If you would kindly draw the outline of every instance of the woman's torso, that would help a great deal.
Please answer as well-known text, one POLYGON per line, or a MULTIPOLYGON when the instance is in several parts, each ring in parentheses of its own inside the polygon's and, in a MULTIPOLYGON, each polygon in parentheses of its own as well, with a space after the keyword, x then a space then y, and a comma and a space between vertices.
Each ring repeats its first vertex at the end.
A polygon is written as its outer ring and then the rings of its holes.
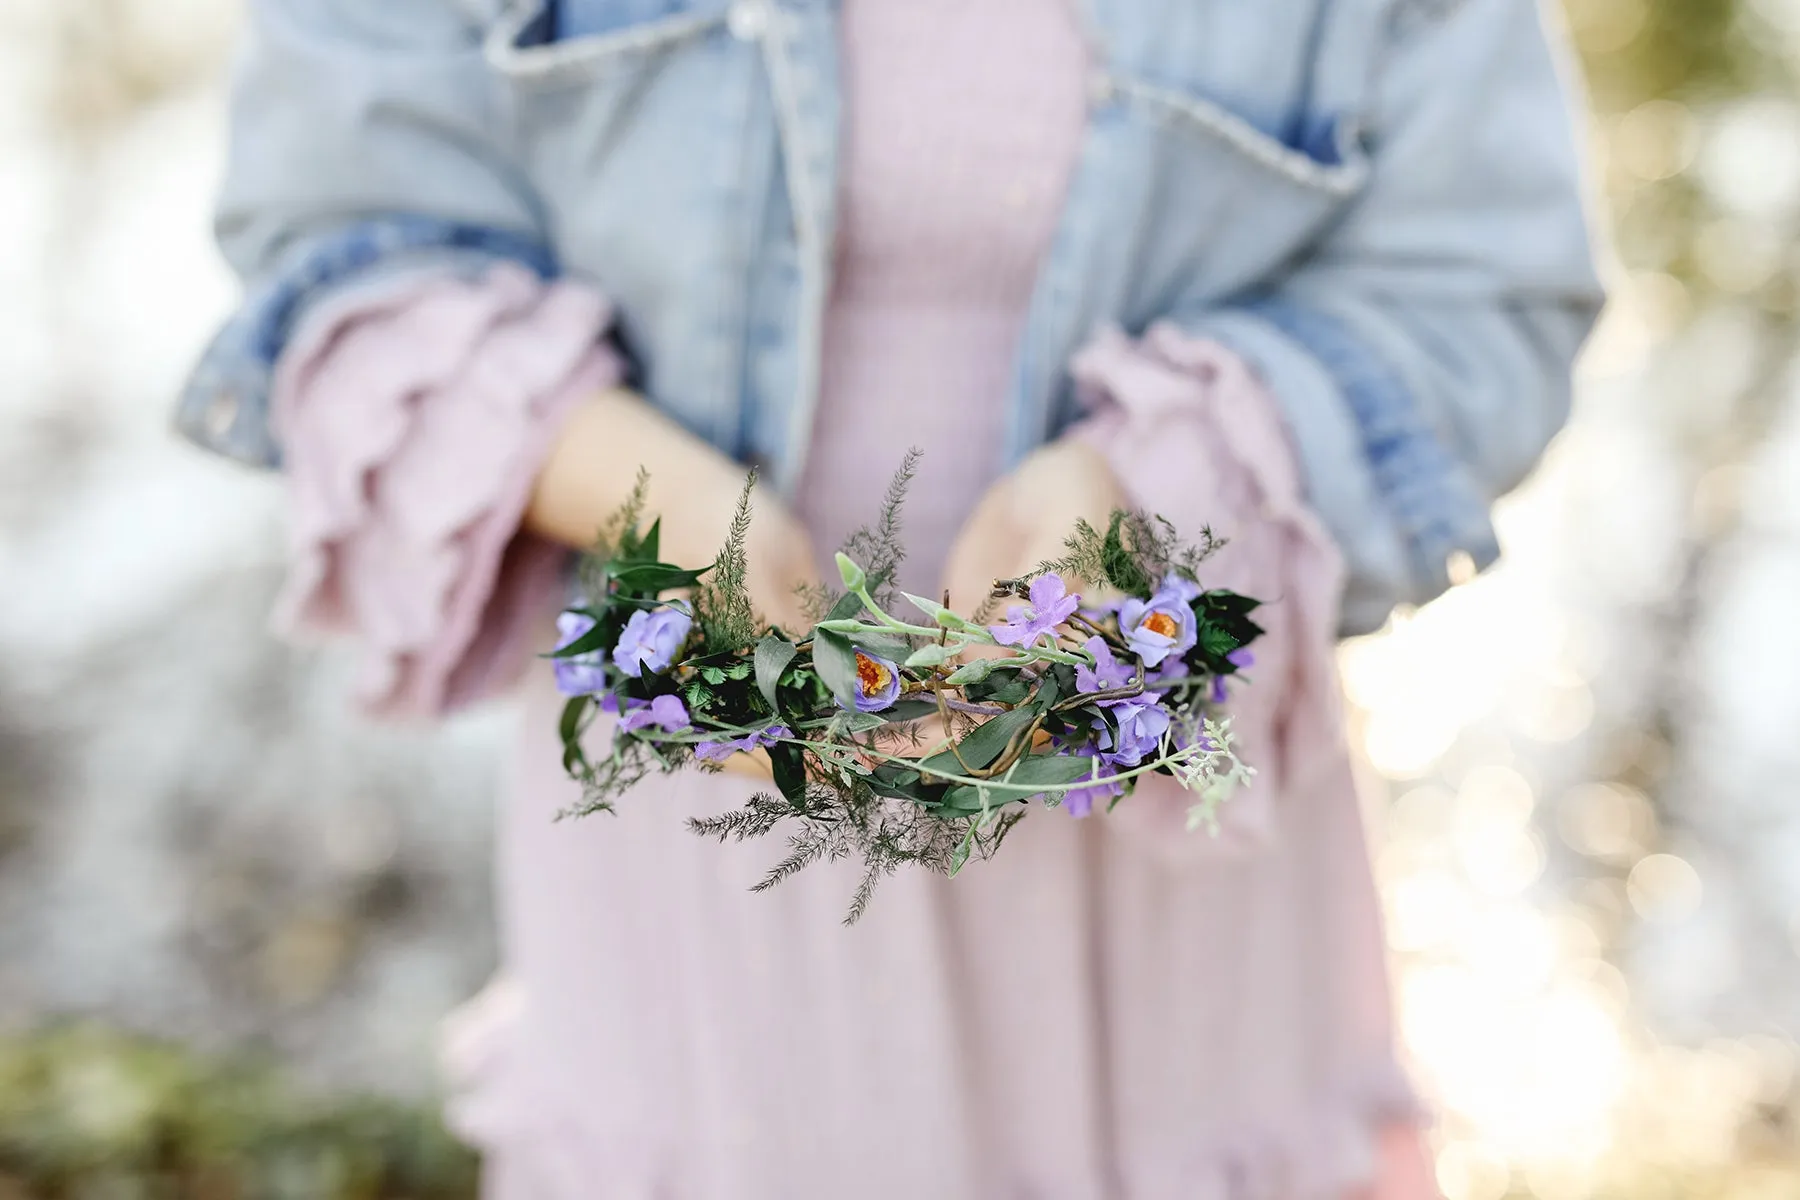
POLYGON ((909 446, 924 450, 905 513, 908 554, 899 582, 908 590, 932 595, 938 585, 944 555, 959 525, 999 466, 1014 353, 1040 263, 1050 241, 1079 145, 1084 112, 1085 46, 1069 10, 1040 0, 906 0, 847 0, 842 13, 845 102, 838 235, 831 292, 824 320, 821 396, 798 498, 800 511, 825 554, 875 517, 884 484, 909 446))

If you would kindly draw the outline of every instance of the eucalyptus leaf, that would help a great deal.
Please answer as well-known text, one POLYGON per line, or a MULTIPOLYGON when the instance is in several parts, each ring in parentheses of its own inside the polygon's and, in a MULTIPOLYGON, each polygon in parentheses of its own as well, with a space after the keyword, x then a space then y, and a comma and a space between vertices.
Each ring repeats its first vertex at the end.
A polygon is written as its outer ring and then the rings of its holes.
POLYGON ((946 792, 943 803, 934 815, 946 818, 965 817, 976 817, 999 810, 1010 804, 1022 801, 1024 797, 1010 793, 999 793, 988 791, 985 806, 982 798, 983 788, 973 785, 955 785, 946 792))
POLYGON ((1030 709, 1020 708, 995 716, 972 730, 957 745, 957 753, 946 750, 921 762, 920 769, 927 774, 960 775, 964 773, 964 764, 973 769, 985 768, 998 759, 1014 736, 1033 722, 1037 714, 1030 709))
POLYGON ((754 668, 757 685, 772 712, 778 712, 777 689, 780 678, 799 652, 793 643, 769 634, 758 643, 754 656, 754 668))
POLYGON ((1095 761, 1092 757, 1052 753, 1031 755, 1021 759, 1006 775, 1004 781, 1010 784, 1041 786, 1047 791, 1064 789, 1095 777, 1095 761))

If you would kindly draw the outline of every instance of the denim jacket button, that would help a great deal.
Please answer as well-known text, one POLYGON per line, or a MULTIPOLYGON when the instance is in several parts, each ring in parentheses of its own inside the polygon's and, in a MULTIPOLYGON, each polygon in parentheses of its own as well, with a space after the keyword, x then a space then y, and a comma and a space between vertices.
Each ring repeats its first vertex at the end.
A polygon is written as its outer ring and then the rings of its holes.
POLYGON ((761 38, 767 26, 768 16, 766 0, 736 0, 727 11, 727 26, 732 35, 743 41, 751 41, 761 38))

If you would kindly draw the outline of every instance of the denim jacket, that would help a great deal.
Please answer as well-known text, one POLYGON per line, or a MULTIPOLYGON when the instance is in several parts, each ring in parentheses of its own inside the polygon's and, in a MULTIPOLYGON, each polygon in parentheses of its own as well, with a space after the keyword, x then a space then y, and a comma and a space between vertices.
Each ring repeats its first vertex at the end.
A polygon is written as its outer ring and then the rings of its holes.
MULTIPOLYGON (((1531 0, 1043 0, 1070 4, 1091 46, 1087 128, 1059 224, 1030 302, 1008 396, 1008 460, 1055 436, 1076 414, 1065 364, 1099 327, 1137 333, 1162 320, 1227 344, 1254 364, 1282 406, 1313 503, 1347 554, 1346 629, 1369 629, 1398 601, 1423 601, 1443 588, 1459 551, 1483 566, 1497 554, 1487 506, 1527 472, 1567 413, 1570 364, 1601 303, 1582 207, 1579 163, 1556 60, 1531 0)), ((698 434, 791 487, 804 461, 819 377, 821 319, 831 278, 840 105, 836 0, 251 0, 251 35, 236 86, 230 161, 216 225, 225 253, 250 284, 247 303, 207 350, 180 404, 178 425, 202 444, 259 465, 280 461, 267 416, 271 369, 295 323, 319 297, 402 270, 479 270, 500 256, 593 279, 617 305, 617 336, 644 394, 698 434)))

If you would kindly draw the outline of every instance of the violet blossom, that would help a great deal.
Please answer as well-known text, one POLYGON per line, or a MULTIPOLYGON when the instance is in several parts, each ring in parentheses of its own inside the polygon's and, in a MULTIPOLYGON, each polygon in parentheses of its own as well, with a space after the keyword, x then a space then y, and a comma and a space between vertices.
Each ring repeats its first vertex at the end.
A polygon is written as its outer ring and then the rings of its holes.
POLYGON ((901 687, 901 677, 896 663, 856 648, 854 654, 856 669, 856 688, 855 707, 859 712, 877 712, 891 707, 898 697, 901 687))
MULTIPOLYGON (((1096 802, 1109 800, 1124 793, 1124 784, 1115 782, 1072 788, 1063 794, 1062 806, 1072 817, 1083 818, 1090 815, 1096 802)), ((1097 779, 1112 772, 1099 759, 1095 759, 1092 779, 1097 779)))
POLYGON ((1149 601, 1129 597, 1120 607, 1120 629, 1131 649, 1141 657, 1147 667, 1157 667, 1170 655, 1182 656, 1196 644, 1198 632, 1196 619, 1189 599, 1183 599, 1196 585, 1172 573, 1149 601))
POLYGON ((1001 645, 1022 647, 1034 645, 1041 637, 1066 621, 1079 608, 1080 596, 1068 594, 1063 580, 1056 573, 1046 573, 1032 582, 1029 589, 1030 605, 1009 605, 1007 625, 989 626, 990 635, 1001 645))
POLYGON ((1078 691, 1086 694, 1126 687, 1131 683, 1135 673, 1133 665, 1118 660, 1104 638, 1097 635, 1089 638, 1084 644, 1084 648, 1095 660, 1093 667, 1078 663, 1075 669, 1078 691))
POLYGON ((648 702, 630 699, 626 703, 627 710, 618 725, 619 732, 630 733, 654 724, 669 734, 682 732, 690 727, 691 721, 687 708, 680 698, 672 694, 659 696, 648 702))
POLYGON ((1153 698, 1138 698, 1119 702, 1108 707, 1117 725, 1117 732, 1103 726, 1096 741, 1102 752, 1101 761, 1117 766, 1134 767, 1155 751, 1171 723, 1170 713, 1153 698))
POLYGON ((703 762, 721 762, 736 753, 754 751, 774 744, 779 740, 793 737, 792 733, 786 726, 778 724, 760 730, 756 730, 742 737, 723 741, 702 741, 695 746, 696 757, 703 762))
MULTIPOLYGON (((562 695, 573 697, 594 694, 606 690, 605 650, 599 648, 571 657, 551 659, 557 688, 562 695)), ((557 617, 558 639, 556 649, 561 650, 587 635, 597 624, 594 618, 578 612, 566 611, 557 617)))
POLYGON ((694 622, 690 614, 679 608, 670 606, 652 610, 640 610, 631 616, 614 649, 613 660, 624 673, 638 678, 646 668, 653 673, 665 671, 677 660, 694 622))

